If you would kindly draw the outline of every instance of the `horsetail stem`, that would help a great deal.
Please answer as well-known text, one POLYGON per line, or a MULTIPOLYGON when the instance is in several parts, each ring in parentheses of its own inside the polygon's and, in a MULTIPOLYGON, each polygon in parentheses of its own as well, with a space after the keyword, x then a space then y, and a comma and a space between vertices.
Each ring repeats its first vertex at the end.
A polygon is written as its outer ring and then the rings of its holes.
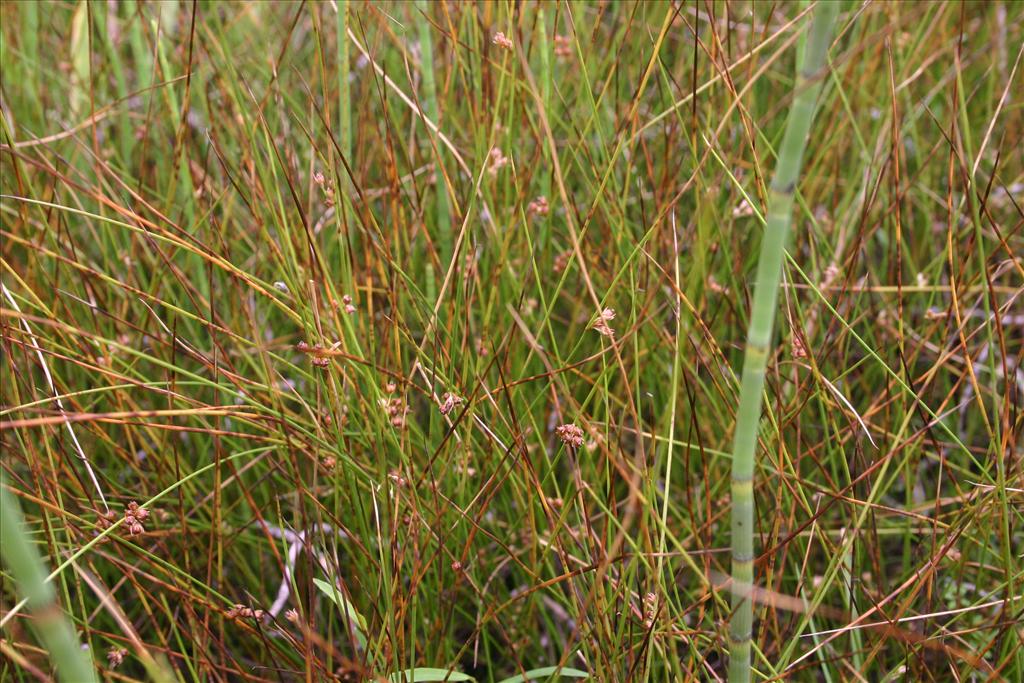
POLYGON ((350 66, 349 52, 348 25, 350 8, 348 0, 342 0, 338 3, 337 20, 338 81, 339 89, 338 128, 339 133, 338 143, 347 163, 354 166, 352 158, 351 105, 350 66))
MULTIPOLYGON (((432 35, 433 28, 428 17, 429 3, 424 0, 418 0, 416 16, 418 25, 423 93, 422 106, 426 116, 436 124, 440 125, 434 65, 432 35)), ((443 160, 440 154, 440 147, 434 145, 435 157, 435 207, 438 230, 438 252, 443 271, 452 256, 452 230, 449 205, 443 160)), ((426 269, 428 280, 428 293, 434 298, 434 272, 432 264, 426 269)), ((428 138, 431 132, 425 127, 428 138)))
POLYGON ((81 649, 74 629, 67 619, 57 600, 56 594, 51 584, 47 582, 47 575, 43 562, 35 548, 29 540, 20 505, 3 480, 0 484, 0 529, 4 541, 0 545, 0 553, 6 566, 15 580, 19 593, 23 595, 29 608, 35 615, 34 624, 55 665, 59 680, 86 683, 96 680, 88 652, 81 649))
POLYGON ((821 76, 839 7, 837 2, 820 2, 815 6, 808 41, 797 61, 794 101, 790 110, 769 195, 766 227, 759 256, 743 367, 739 406, 734 438, 731 491, 732 495, 732 617, 730 623, 729 683, 747 683, 751 676, 751 643, 753 612, 750 591, 753 584, 754 544, 753 534, 754 512, 753 480, 756 444, 761 416, 765 373, 769 353, 785 248, 790 225, 795 192, 809 131, 822 81, 821 76))

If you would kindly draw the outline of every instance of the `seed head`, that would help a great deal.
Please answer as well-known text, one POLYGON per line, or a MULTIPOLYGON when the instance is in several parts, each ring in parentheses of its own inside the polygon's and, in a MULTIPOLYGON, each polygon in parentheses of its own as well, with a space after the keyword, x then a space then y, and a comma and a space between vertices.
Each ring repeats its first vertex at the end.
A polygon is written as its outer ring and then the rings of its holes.
POLYGON ((128 654, 126 649, 111 647, 107 652, 108 665, 111 669, 116 668, 120 665, 128 654))
POLYGON ((320 187, 324 194, 325 200, 325 204, 328 206, 333 206, 335 198, 333 184, 330 180, 326 178, 321 172, 318 171, 314 173, 313 178, 314 182, 320 187))
POLYGON ((488 171, 491 176, 496 176, 499 171, 511 161, 507 158, 499 148, 495 147, 489 151, 489 162, 488 171))
POLYGON ((558 59, 567 59, 571 57, 573 53, 571 39, 567 36, 558 34, 554 37, 554 53, 558 59))
POLYGON ((441 405, 438 407, 442 415, 448 415, 455 407, 464 402, 464 399, 450 392, 446 392, 442 397, 441 405))
POLYGON ((128 530, 129 535, 139 535, 145 532, 143 523, 149 516, 149 510, 139 506, 137 502, 133 501, 127 505, 124 517, 124 523, 128 530))
POLYGON ((794 334, 792 338, 792 356, 797 359, 802 359, 807 358, 808 354, 807 350, 802 340, 799 336, 794 334))
POLYGON ((581 428, 573 424, 562 424, 556 428, 555 432, 559 439, 564 443, 575 448, 581 447, 584 442, 584 433, 581 428))
POLYGON ((405 417, 408 412, 408 408, 401 397, 393 397, 388 399, 381 399, 381 403, 392 425, 397 428, 403 428, 405 425, 405 417))
POLYGON ((559 253, 555 258, 552 268, 555 273, 558 274, 562 273, 568 266, 573 254, 572 250, 566 250, 559 253))
POLYGON ((512 50, 514 46, 513 41, 502 32, 496 32, 492 40, 493 44, 507 50, 512 50))
POLYGON ((231 619, 253 618, 258 620, 262 620, 264 616, 264 611, 239 604, 235 604, 233 607, 225 612, 225 616, 231 619))
POLYGON ((549 212, 550 209, 548 201, 546 197, 542 195, 534 199, 528 206, 527 213, 531 215, 546 216, 549 212))
POLYGON ((117 517, 113 510, 106 510, 108 511, 98 513, 96 523, 99 528, 105 530, 111 527, 117 517))
POLYGON ((721 284, 713 275, 709 275, 707 281, 708 289, 717 294, 727 295, 729 292, 729 288, 721 284))
POLYGON ((615 332, 609 325, 610 321, 614 319, 616 314, 613 308, 604 308, 595 318, 591 325, 592 328, 601 334, 608 337, 614 337, 615 332))
POLYGON ((646 627, 650 628, 654 625, 658 611, 659 600, 657 594, 650 592, 643 597, 644 609, 644 622, 646 627))
POLYGON ((754 214, 754 210, 750 203, 744 197, 740 202, 733 210, 732 215, 738 218, 751 216, 754 214))

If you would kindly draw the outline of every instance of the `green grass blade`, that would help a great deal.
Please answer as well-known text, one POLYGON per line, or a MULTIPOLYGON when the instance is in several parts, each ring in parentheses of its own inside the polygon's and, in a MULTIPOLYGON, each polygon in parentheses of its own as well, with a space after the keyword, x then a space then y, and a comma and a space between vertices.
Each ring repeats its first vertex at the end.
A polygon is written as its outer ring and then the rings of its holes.
POLYGON ((573 668, 565 667, 550 666, 528 670, 524 673, 503 679, 498 683, 525 683, 529 681, 544 680, 554 677, 585 679, 590 677, 590 674, 573 668))

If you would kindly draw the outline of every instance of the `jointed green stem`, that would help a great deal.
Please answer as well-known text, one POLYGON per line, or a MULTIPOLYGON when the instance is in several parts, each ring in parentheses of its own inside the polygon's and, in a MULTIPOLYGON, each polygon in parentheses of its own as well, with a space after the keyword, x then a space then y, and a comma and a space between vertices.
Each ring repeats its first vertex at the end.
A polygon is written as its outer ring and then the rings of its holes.
POLYGON ((349 41, 347 36, 349 16, 349 0, 339 0, 337 17, 339 106, 338 111, 338 142, 347 163, 354 167, 354 162, 351 157, 352 149, 351 114, 351 97, 349 63, 349 41))
POLYGON ((761 415, 765 373, 770 347, 785 248, 790 225, 796 185, 822 79, 822 73, 838 10, 837 2, 819 2, 815 8, 809 37, 802 59, 798 59, 794 101, 788 117, 777 166, 770 190, 766 227, 759 258, 743 368, 739 407, 734 437, 732 480, 732 617, 730 623, 730 683, 745 683, 750 680, 750 661, 753 612, 750 594, 753 583, 754 539, 754 509, 753 482, 756 445, 761 415))
POLYGON ((89 656, 80 648, 75 631, 58 603, 56 593, 47 579, 43 561, 28 538, 19 502, 2 482, 0 486, 0 528, 3 540, 0 549, 4 562, 17 584, 18 592, 24 596, 29 608, 35 615, 34 624, 54 662, 59 680, 89 683, 96 680, 89 656))
MULTIPOLYGON (((421 72, 423 83, 423 100, 422 105, 427 117, 439 125, 439 117, 433 57, 432 32, 433 28, 428 18, 429 4, 424 0, 417 0, 417 21, 419 32, 421 59, 421 72)), ((438 235, 438 249, 443 271, 451 257, 452 243, 452 231, 450 213, 444 169, 439 147, 435 146, 436 159, 435 185, 436 197, 436 211, 438 235)), ((432 283, 433 267, 428 265, 427 272, 431 279, 430 296, 434 296, 432 283)))

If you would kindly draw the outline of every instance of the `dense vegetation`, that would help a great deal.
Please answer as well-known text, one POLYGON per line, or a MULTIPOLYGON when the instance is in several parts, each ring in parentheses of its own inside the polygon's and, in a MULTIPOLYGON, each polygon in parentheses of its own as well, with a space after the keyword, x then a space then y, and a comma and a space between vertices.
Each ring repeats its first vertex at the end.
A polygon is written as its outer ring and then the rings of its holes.
POLYGON ((102 680, 261 681, 332 680, 477 680, 724 681, 729 659, 733 440, 759 251, 788 114, 810 81, 820 88, 797 182, 768 358, 754 472, 753 680, 1020 680, 1024 675, 1024 417, 1024 109, 1024 3, 842 3, 823 71, 799 72, 815 6, 788 2, 62 2, 0 5, 0 217, 2 301, 0 412, 4 514, 0 679, 36 680, 72 671, 76 638, 102 680))

